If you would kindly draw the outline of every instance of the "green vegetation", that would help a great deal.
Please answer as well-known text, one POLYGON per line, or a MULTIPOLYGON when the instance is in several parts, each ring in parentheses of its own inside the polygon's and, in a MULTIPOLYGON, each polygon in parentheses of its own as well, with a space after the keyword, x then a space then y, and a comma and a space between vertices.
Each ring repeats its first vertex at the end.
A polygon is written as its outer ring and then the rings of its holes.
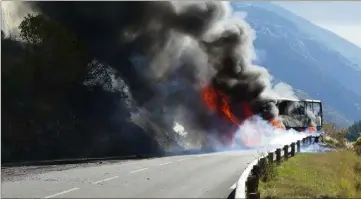
POLYGON ((360 136, 353 144, 353 149, 357 155, 361 156, 361 134, 360 136))
POLYGON ((327 146, 335 149, 335 151, 324 153, 309 153, 299 154, 278 166, 272 166, 268 168, 268 178, 260 183, 261 198, 361 198, 361 136, 354 142, 349 142, 346 137, 351 134, 350 129, 357 129, 359 122, 347 129, 341 129, 333 124, 325 123, 324 128, 326 135, 323 139, 327 146))
POLYGON ((345 150, 323 153, 319 153, 299 154, 271 170, 273 171, 272 178, 265 182, 260 182, 260 190, 262 198, 351 198, 361 198, 361 159, 352 152, 345 150))
POLYGON ((361 134, 361 120, 357 122, 356 122, 348 128, 348 133, 347 138, 352 141, 356 141, 357 139, 361 134))
POLYGON ((336 148, 344 148, 347 146, 347 142, 345 137, 347 134, 347 129, 343 129, 339 128, 335 125, 331 123, 327 123, 325 122, 323 126, 323 129, 325 133, 324 141, 327 146, 329 147, 336 148))

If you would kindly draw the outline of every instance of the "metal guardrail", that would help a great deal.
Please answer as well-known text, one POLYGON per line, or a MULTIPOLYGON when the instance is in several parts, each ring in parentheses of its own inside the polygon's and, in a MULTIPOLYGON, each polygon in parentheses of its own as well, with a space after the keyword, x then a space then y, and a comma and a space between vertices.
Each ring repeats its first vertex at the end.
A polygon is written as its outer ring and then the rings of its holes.
POLYGON ((235 198, 258 199, 260 199, 260 193, 258 189, 259 182, 260 178, 265 176, 267 171, 267 167, 272 164, 274 165, 278 165, 290 158, 301 152, 301 148, 308 146, 314 143, 318 143, 319 139, 319 136, 309 136, 307 137, 292 143, 288 145, 284 145, 282 148, 278 148, 274 151, 269 152, 267 155, 262 156, 249 165, 249 168, 246 169, 246 177, 243 176, 244 179, 240 179, 239 183, 244 183, 237 186, 241 191, 237 191, 235 198))

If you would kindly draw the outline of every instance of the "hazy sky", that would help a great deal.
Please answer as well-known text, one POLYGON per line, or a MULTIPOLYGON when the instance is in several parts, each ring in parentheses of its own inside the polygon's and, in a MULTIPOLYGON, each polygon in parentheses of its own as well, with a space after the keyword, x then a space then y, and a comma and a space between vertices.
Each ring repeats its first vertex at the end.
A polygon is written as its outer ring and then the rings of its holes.
POLYGON ((281 6, 306 19, 317 25, 329 30, 335 33, 353 43, 361 47, 361 1, 320 1, 316 2, 306 1, 296 1, 292 2, 288 1, 278 1, 274 3, 281 6))

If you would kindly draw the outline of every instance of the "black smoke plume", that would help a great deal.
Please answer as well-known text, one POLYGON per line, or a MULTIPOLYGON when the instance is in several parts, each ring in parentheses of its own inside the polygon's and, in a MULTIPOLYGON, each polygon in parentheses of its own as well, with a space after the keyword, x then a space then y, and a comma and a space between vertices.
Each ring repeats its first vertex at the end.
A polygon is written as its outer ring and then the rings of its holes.
POLYGON ((135 2, 49 2, 39 1, 35 2, 27 2, 31 8, 49 18, 63 23, 75 32, 79 39, 85 42, 91 54, 100 61, 111 65, 126 82, 138 107, 142 108, 135 115, 143 121, 145 117, 167 131, 171 131, 175 121, 181 123, 188 131, 192 145, 196 139, 202 140, 208 132, 212 132, 215 125, 211 122, 210 115, 200 97, 201 88, 208 83, 218 90, 230 97, 232 103, 236 104, 243 102, 253 106, 254 110, 259 110, 264 101, 260 94, 265 90, 269 83, 267 71, 252 64, 253 54, 253 48, 252 43, 253 33, 250 27, 242 20, 229 18, 230 6, 223 2, 135 2))
POLYGON ((101 62, 112 66, 117 72, 116 76, 121 77, 130 89, 134 105, 131 118, 146 129, 165 132, 172 139, 178 139, 173 127, 178 123, 185 127, 188 134, 185 145, 202 145, 208 133, 216 131, 224 134, 223 130, 217 130, 217 126, 222 126, 206 108, 200 94, 203 87, 208 84, 230 97, 230 103, 234 105, 235 109, 242 109, 238 106, 241 102, 248 104, 256 114, 261 112, 269 117, 277 116, 274 105, 261 94, 270 86, 270 80, 267 71, 263 68, 253 65, 254 54, 252 45, 254 34, 248 24, 243 20, 230 17, 231 6, 226 3, 213 1, 209 2, 141 2, 137 1, 129 2, 80 2, 63 1, 54 2, 38 1, 36 2, 26 2, 34 11, 56 21, 63 23, 73 31, 81 41, 85 43, 92 56, 101 62))

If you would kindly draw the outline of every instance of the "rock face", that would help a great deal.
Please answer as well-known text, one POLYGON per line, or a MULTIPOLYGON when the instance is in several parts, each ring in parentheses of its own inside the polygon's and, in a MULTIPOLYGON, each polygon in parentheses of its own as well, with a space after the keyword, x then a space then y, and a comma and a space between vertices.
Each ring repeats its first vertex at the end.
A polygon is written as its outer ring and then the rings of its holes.
MULTIPOLYGON (((246 12, 246 20, 256 32, 256 39, 254 43, 259 59, 257 64, 264 66, 279 80, 287 83, 293 86, 296 90, 296 95, 303 98, 310 98, 322 100, 324 104, 324 111, 325 119, 341 126, 349 126, 353 121, 361 119, 361 90, 358 85, 361 85, 361 63, 352 58, 353 54, 344 49, 340 50, 335 48, 336 44, 342 43, 339 37, 328 32, 291 13, 280 7, 268 2, 238 2, 233 4, 234 11, 242 12, 246 12), (328 42, 333 44, 324 43, 324 39, 320 39, 321 32, 329 38, 328 42)), ((344 41, 344 47, 353 45, 344 41)), ((356 51, 352 46, 352 52, 356 51)))

